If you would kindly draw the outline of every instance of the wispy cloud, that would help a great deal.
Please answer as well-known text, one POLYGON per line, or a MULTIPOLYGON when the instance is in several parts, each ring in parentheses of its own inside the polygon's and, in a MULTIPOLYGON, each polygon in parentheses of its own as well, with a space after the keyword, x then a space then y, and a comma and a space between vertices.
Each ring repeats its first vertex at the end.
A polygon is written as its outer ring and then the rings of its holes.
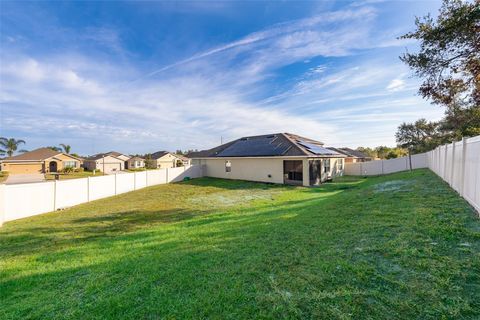
MULTIPOLYGON (((393 63, 384 59, 361 58, 363 53, 381 47, 383 51, 397 43, 386 44, 384 33, 377 32, 373 25, 378 18, 377 10, 369 5, 360 5, 275 24, 226 43, 180 58, 175 62, 152 70, 144 64, 135 64, 124 46, 121 34, 116 30, 105 27, 92 27, 86 35, 80 32, 71 39, 96 43, 112 52, 112 56, 96 55, 80 51, 67 51, 60 54, 36 54, 28 50, 11 50, 1 47, 0 90, 0 104, 3 130, 29 136, 31 141, 46 141, 50 144, 64 143, 72 138, 83 152, 92 153, 117 148, 124 152, 151 152, 160 149, 193 148, 207 148, 218 144, 221 136, 226 140, 248 135, 290 131, 334 144, 352 146, 394 143, 393 134, 398 123, 412 119, 421 111, 436 118, 438 110, 429 108, 415 93, 411 80, 404 78, 405 68, 397 61, 393 63), (305 64, 304 71, 294 75, 286 75, 287 83, 268 83, 277 78, 284 68, 294 64, 305 64), (351 59, 338 65, 333 62, 351 59)), ((73 31, 64 32, 55 29, 66 39, 73 31)))

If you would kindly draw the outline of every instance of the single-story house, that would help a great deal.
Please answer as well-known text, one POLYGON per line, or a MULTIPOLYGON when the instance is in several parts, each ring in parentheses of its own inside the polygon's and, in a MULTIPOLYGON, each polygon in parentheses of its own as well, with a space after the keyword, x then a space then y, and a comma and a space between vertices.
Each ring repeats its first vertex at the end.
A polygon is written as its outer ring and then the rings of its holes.
POLYGON ((173 168, 178 167, 185 166, 190 164, 190 160, 186 157, 173 153, 166 151, 159 151, 152 154, 151 155, 148 161, 150 166, 160 169, 167 168, 173 168))
POLYGON ((129 169, 135 169, 144 168, 145 166, 145 159, 138 157, 132 157, 126 161, 126 168, 129 169))
POLYGON ((49 148, 40 148, 29 152, 26 152, 22 154, 6 158, 1 160, 1 166, 0 164, 1 171, 7 171, 11 174, 25 174, 42 173, 59 172, 67 167, 78 168, 82 165, 82 159, 73 156, 68 154, 53 150, 49 148))
POLYGON ((315 140, 288 133, 278 133, 258 136, 244 137, 211 149, 192 153, 188 155, 192 160, 192 165, 202 165, 206 176, 229 179, 233 179, 310 186, 315 186, 335 176, 343 175, 345 155, 325 147, 323 143, 315 140))
POLYGON ((124 161, 128 161, 130 158, 130 156, 125 155, 121 153, 113 151, 109 151, 111 152, 105 153, 105 155, 109 155, 115 157, 124 161))
POLYGON ((98 154, 84 159, 83 164, 84 168, 91 171, 95 170, 99 170, 105 173, 105 174, 109 174, 124 170, 125 168, 125 160, 115 157, 111 155, 103 154, 98 154))
POLYGON ((346 163, 366 162, 372 160, 372 158, 365 154, 360 151, 349 148, 344 147, 342 148, 337 148, 329 147, 329 149, 330 149, 343 154, 346 155, 345 162, 346 163))

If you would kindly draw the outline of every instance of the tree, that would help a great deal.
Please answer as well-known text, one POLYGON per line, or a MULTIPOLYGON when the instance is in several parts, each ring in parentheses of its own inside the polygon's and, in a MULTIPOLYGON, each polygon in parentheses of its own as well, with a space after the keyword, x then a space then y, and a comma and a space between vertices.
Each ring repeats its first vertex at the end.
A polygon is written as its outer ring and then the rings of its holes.
POLYGON ((437 19, 435 20, 429 15, 422 18, 415 18, 416 30, 400 37, 404 39, 415 39, 420 41, 420 51, 416 53, 406 53, 399 58, 413 70, 415 75, 423 80, 419 90, 421 96, 432 101, 432 103, 446 107, 446 117, 440 121, 438 129, 445 136, 448 141, 457 140, 462 137, 476 135, 480 133, 480 1, 469 2, 460 0, 444 0, 437 19))
POLYGON ((54 146, 46 146, 48 147, 44 147, 50 149, 54 151, 61 152, 62 150, 61 148, 54 146))
MULTIPOLYGON (((0 145, 2 148, 0 152, 4 154, 7 154, 9 158, 10 157, 17 151, 18 147, 22 144, 26 144, 26 142, 25 141, 20 139, 18 140, 11 138, 0 137, 0 145)), ((20 153, 27 152, 27 150, 18 150, 20 153)))
POLYGON ((64 153, 69 154, 71 150, 71 146, 69 145, 64 144, 60 144, 60 145, 62 148, 64 152, 64 153))
POLYGON ((396 140, 399 147, 407 149, 411 154, 420 153, 428 151, 432 149, 436 146, 442 143, 442 137, 438 133, 438 123, 433 122, 429 122, 425 119, 420 119, 413 123, 402 123, 398 128, 396 135, 396 140))
POLYGON ((386 159, 387 155, 392 149, 386 146, 378 146, 380 147, 376 147, 375 150, 377 157, 382 159, 386 159))
POLYGON ((356 150, 361 152, 369 157, 374 158, 378 157, 377 156, 377 154, 376 150, 368 147, 358 147, 356 150))

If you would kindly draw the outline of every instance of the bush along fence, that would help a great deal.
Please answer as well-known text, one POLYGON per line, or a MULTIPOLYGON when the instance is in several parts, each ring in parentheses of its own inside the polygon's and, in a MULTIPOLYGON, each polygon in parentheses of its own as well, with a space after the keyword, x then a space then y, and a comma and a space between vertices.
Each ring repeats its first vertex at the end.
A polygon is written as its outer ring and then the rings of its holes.
MULTIPOLYGON (((433 150, 425 153, 413 155, 411 158, 411 169, 424 168, 428 168, 438 175, 445 181, 476 209, 480 215, 480 136, 470 138, 465 138, 461 141, 445 145, 440 146, 433 150)), ((361 163, 346 163, 345 170, 345 175, 361 175, 365 176, 374 175, 379 175, 408 170, 410 169, 410 162, 408 156, 394 159, 373 161, 361 163)))
POLYGON ((197 178, 203 176, 201 166, 189 166, 166 169, 150 170, 140 172, 115 174, 95 177, 24 184, 6 185, 0 185, 0 226, 5 222, 53 211, 111 196, 155 185, 181 181, 187 178, 197 178))

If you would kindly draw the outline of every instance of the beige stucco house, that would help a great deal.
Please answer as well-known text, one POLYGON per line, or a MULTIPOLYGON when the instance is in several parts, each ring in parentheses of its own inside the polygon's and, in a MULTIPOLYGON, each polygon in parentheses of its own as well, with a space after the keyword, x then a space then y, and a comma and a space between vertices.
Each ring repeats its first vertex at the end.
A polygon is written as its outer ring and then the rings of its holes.
POLYGON ((128 161, 130 158, 130 156, 125 155, 121 153, 113 151, 111 151, 107 153, 104 155, 109 155, 115 157, 124 161, 128 161))
POLYGON ((83 164, 84 168, 91 171, 95 170, 99 170, 105 173, 105 174, 109 174, 124 170, 125 168, 125 160, 106 154, 97 154, 97 155, 84 159, 83 164))
POLYGON ((6 171, 10 174, 28 174, 41 173, 60 172, 66 167, 79 168, 82 164, 82 159, 57 151, 55 151, 49 148, 40 148, 35 150, 1 160, 1 166, 0 164, 1 171, 6 171))
POLYGON ((126 168, 129 169, 135 169, 144 168, 145 166, 145 159, 138 157, 132 157, 126 161, 126 168))
POLYGON ((160 169, 177 167, 186 166, 190 164, 190 159, 184 156, 179 155, 166 151, 160 151, 153 153, 148 161, 150 166, 160 169))
POLYGON ((241 138, 208 150, 192 153, 188 155, 192 160, 192 165, 202 165, 206 176, 229 179, 234 179, 285 184, 290 184, 308 186, 315 186, 335 176, 343 175, 345 155, 324 147, 322 142, 288 133, 273 134, 241 138))

